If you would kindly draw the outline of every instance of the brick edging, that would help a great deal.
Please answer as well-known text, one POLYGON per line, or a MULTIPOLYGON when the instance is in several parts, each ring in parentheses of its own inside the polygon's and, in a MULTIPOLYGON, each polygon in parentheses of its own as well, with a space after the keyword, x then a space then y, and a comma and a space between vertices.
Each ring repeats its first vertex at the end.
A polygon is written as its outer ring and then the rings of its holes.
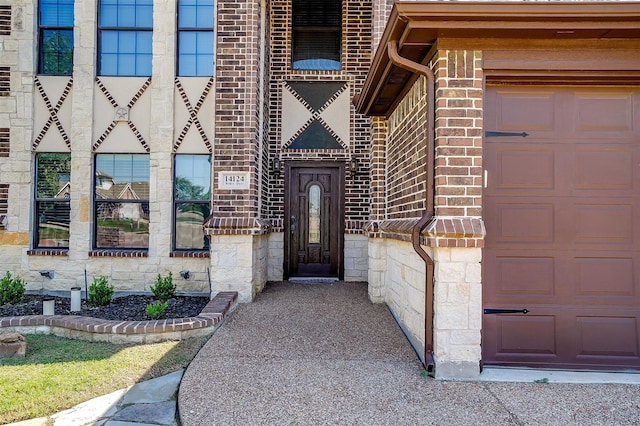
POLYGON ((221 292, 208 302, 198 316, 194 317, 168 319, 164 320, 130 321, 107 320, 91 317, 67 315, 39 315, 4 317, 0 318, 0 331, 5 328, 28 333, 31 328, 39 335, 47 331, 52 334, 78 338, 86 340, 112 340, 108 336, 118 336, 117 342, 140 341, 139 337, 147 335, 154 335, 153 341, 163 340, 163 338, 176 340, 190 335, 189 331, 202 330, 212 332, 237 304, 238 292, 221 292), (61 332, 60 329, 74 331, 79 333, 61 332))

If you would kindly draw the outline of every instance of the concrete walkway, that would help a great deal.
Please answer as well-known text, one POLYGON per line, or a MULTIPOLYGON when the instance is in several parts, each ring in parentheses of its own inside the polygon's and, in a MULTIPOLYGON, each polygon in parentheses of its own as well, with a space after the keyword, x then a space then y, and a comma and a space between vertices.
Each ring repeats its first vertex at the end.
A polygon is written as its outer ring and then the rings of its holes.
POLYGON ((11 426, 83 426, 87 425, 96 426, 172 426, 177 424, 176 417, 176 395, 184 370, 179 371, 160 377, 139 383, 127 389, 120 390, 85 402, 47 418, 39 418, 11 424, 11 426))
POLYGON ((385 306, 368 303, 365 283, 299 284, 285 283, 269 284, 253 303, 240 306, 203 348, 188 368, 180 386, 178 401, 180 418, 184 426, 237 425, 602 425, 640 425, 640 387, 636 384, 580 384, 553 383, 553 371, 537 383, 530 376, 521 383, 485 381, 467 382, 436 381, 422 376, 420 363, 385 306))

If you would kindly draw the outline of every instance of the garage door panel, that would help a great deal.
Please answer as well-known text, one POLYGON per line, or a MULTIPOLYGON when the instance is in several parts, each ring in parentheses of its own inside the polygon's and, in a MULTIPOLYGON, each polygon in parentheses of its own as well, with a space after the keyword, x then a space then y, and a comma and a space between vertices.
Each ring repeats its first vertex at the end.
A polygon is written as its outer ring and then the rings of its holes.
MULTIPOLYGON (((582 358, 589 357, 622 357, 631 358, 634 360, 640 360, 639 353, 638 325, 636 317, 607 317, 585 316, 576 316, 576 328, 578 331, 577 346, 577 356, 582 358)), ((593 362, 596 360, 591 359, 587 362, 593 362)))
POLYGON ((515 144, 500 150, 497 153, 499 165, 496 185, 497 189, 553 189, 554 185, 555 153, 551 150, 518 150, 515 144))
POLYGON ((523 354, 556 355, 556 322, 554 316, 514 315, 496 315, 496 325, 499 329, 497 344, 497 353, 501 355, 518 353, 523 354))
POLYGON ((602 149, 598 150, 592 149, 587 150, 577 150, 575 154, 575 188, 585 190, 611 190, 615 189, 632 190, 633 188, 635 169, 634 152, 630 149, 606 150, 602 149))
POLYGON ((483 197, 483 215, 487 231, 483 253, 483 304, 490 313, 500 310, 528 310, 527 314, 485 314, 483 318, 483 361, 488 364, 600 369, 640 369, 640 337, 638 323, 640 316, 640 123, 640 88, 575 87, 511 87, 488 88, 485 127, 489 131, 527 132, 527 137, 491 135, 485 138, 483 163, 487 173, 483 197))
POLYGON ((495 259, 497 272, 495 297, 499 298, 507 296, 553 296, 555 292, 555 265, 554 258, 550 257, 522 257, 500 256, 495 259))
POLYGON ((554 208, 553 204, 547 203, 496 203, 496 210, 497 230, 496 240, 504 242, 552 242, 554 233, 554 208), (526 226, 521 225, 526 222, 526 226))
POLYGON ((634 259, 630 257, 580 257, 574 259, 574 267, 576 280, 575 297, 597 297, 595 303, 625 303, 624 299, 628 299, 626 303, 636 303, 638 297, 635 287, 635 278, 637 266, 634 266, 634 259), (604 298, 615 298, 605 302, 604 298))
POLYGON ((590 137, 606 134, 609 137, 619 138, 620 137, 629 137, 634 130, 633 109, 634 96, 632 91, 622 91, 612 93, 592 92, 582 92, 578 91, 575 96, 575 133, 579 135, 586 134, 590 137))
POLYGON ((630 244, 634 241, 633 229, 634 215, 634 210, 632 205, 628 204, 615 204, 616 200, 612 200, 609 205, 604 201, 600 204, 574 204, 575 220, 576 227, 575 238, 575 243, 607 243, 630 244))
POLYGON ((552 91, 544 92, 521 89, 517 91, 502 91, 498 90, 496 94, 496 130, 501 131, 513 131, 520 132, 524 129, 550 132, 554 130, 555 126, 555 116, 556 94, 552 91), (523 103, 529 106, 529 110, 524 110, 520 107, 523 103))

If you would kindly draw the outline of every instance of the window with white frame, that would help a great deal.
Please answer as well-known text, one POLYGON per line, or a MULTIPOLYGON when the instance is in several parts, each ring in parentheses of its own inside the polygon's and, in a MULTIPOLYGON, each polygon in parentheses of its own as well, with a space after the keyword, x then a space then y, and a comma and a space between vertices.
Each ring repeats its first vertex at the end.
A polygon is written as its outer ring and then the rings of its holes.
POLYGON ((213 76, 213 70, 214 22, 214 0, 178 0, 178 76, 213 76))
POLYGON ((292 23, 292 69, 297 70, 341 70, 341 50, 342 36, 341 32, 342 20, 342 0, 293 0, 292 23))
POLYGON ((209 250, 209 239, 204 235, 203 226, 204 220, 210 215, 211 184, 211 156, 196 154, 177 154, 174 163, 174 250, 209 250))
POLYGON ((153 0, 100 0, 98 21, 99 39, 99 75, 106 76, 151 76, 152 60, 153 6, 153 0))
POLYGON ((39 38, 38 43, 38 73, 44 75, 71 75, 73 70, 73 56, 74 40, 73 36, 74 14, 74 0, 39 0, 38 15, 39 38))
POLYGON ((149 194, 150 166, 148 154, 96 154, 95 159, 94 202, 95 228, 94 245, 95 249, 147 249, 149 242, 149 194))
POLYGON ((35 178, 35 205, 34 248, 38 249, 47 248, 69 248, 70 210, 70 164, 71 156, 67 153, 37 153, 36 157, 35 178))

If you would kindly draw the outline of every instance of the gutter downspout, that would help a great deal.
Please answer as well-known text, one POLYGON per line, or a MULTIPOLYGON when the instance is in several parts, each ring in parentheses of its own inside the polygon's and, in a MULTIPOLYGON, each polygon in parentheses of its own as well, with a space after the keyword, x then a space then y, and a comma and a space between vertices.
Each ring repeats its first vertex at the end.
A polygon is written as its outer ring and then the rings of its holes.
POLYGON ((433 72, 429 67, 400 56, 398 52, 396 40, 390 40, 387 44, 387 52, 391 63, 399 67, 424 76, 427 80, 427 133, 425 186, 426 190, 426 209, 423 215, 412 229, 412 240, 413 248, 426 264, 425 297, 425 352, 422 360, 426 370, 431 376, 435 376, 435 362, 433 356, 433 326, 434 262, 427 252, 421 247, 420 238, 422 231, 435 218, 434 207, 434 165, 435 143, 435 78, 433 72))

